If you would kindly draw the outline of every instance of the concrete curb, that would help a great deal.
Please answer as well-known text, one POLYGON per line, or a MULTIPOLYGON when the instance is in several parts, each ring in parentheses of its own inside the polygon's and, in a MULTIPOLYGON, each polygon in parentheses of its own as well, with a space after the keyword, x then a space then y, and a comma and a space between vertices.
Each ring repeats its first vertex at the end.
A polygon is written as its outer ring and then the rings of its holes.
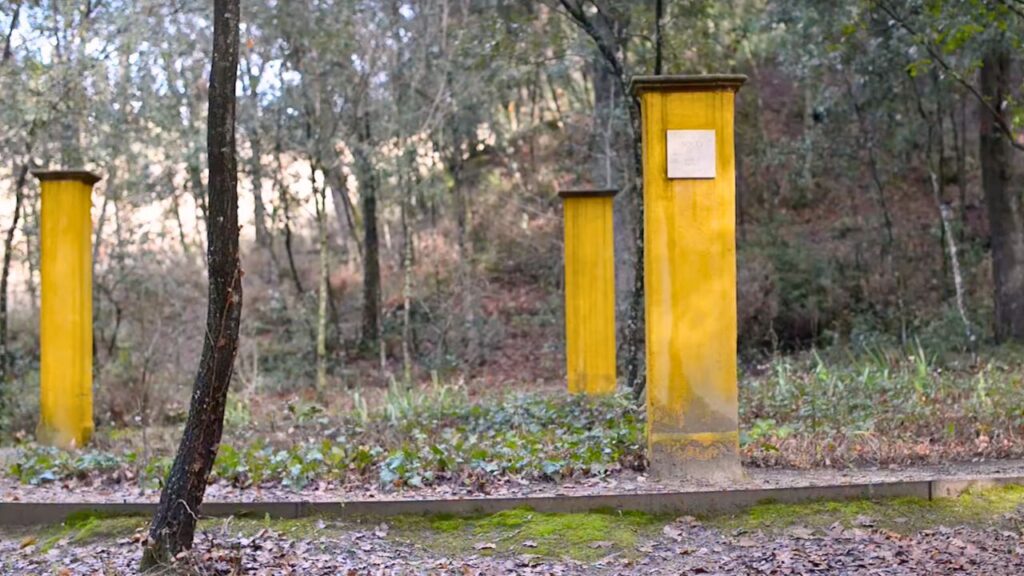
MULTIPOLYGON (((440 514, 460 515, 489 514, 516 508, 530 508, 539 512, 569 513, 602 510, 640 511, 655 514, 687 514, 692 515, 735 512, 760 503, 773 502, 792 504, 826 500, 878 499, 908 497, 927 500, 956 497, 970 489, 1024 484, 1024 476, 941 479, 842 485, 693 492, 490 498, 312 502, 307 501, 263 502, 206 502, 199 511, 206 517, 251 516, 292 519, 314 516, 337 518, 353 518, 440 514)), ((19 526, 60 523, 73 514, 88 513, 111 516, 126 515, 152 515, 156 507, 155 503, 0 502, 0 526, 19 526)))

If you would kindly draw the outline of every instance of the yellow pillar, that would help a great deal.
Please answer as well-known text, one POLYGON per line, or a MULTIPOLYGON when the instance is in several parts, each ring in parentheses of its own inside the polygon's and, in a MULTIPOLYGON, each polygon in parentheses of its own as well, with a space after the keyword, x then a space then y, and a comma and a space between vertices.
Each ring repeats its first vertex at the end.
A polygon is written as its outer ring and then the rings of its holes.
POLYGON ((614 393, 616 386, 615 307, 613 219, 613 200, 616 190, 589 189, 585 190, 565 190, 558 192, 564 201, 565 316, 568 391, 573 394, 602 395, 614 393))
POLYGON ((91 195, 93 185, 101 179, 97 175, 83 171, 37 171, 33 174, 40 180, 42 201, 40 222, 41 260, 40 377, 40 419, 36 433, 37 441, 66 448, 85 445, 94 430, 92 415, 92 326, 91 195))
POLYGON ((631 88, 641 102, 644 192, 644 247, 648 454, 653 476, 664 478, 736 478, 741 476, 738 427, 735 223, 734 97, 746 77, 730 75, 635 77, 631 88))

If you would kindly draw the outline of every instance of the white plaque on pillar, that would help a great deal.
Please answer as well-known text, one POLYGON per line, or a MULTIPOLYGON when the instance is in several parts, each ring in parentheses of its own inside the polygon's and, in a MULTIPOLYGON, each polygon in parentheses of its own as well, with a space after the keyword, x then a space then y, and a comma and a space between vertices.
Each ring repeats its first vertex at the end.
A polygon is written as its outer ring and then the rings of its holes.
POLYGON ((669 179, 714 179, 716 175, 716 136, 714 130, 667 130, 667 170, 669 179))

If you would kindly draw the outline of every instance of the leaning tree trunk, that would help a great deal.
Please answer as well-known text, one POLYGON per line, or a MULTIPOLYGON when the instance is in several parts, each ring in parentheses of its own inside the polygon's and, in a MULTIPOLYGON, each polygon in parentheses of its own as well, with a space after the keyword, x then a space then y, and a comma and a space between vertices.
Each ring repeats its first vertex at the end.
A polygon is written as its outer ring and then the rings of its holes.
POLYGON ((999 127, 1012 125, 1004 110, 1004 104, 1010 95, 1010 55, 1006 49, 995 49, 984 57, 981 72, 981 91, 987 105, 982 107, 980 122, 980 153, 983 188, 990 222, 991 234, 995 312, 994 327, 996 341, 1024 341, 1024 209, 1021 190, 1013 186, 1011 180, 1015 158, 1009 137, 999 127))
POLYGON ((239 27, 239 0, 216 0, 214 4, 213 56, 210 76, 207 139, 209 165, 208 224, 208 252, 209 282, 206 336, 192 395, 189 413, 177 454, 161 495, 160 503, 151 525, 142 563, 144 569, 163 563, 192 545, 199 507, 203 499, 208 476, 213 465, 222 433, 226 398, 237 351, 242 301, 242 294, 237 205, 237 170, 235 152, 235 87, 238 61, 239 27))

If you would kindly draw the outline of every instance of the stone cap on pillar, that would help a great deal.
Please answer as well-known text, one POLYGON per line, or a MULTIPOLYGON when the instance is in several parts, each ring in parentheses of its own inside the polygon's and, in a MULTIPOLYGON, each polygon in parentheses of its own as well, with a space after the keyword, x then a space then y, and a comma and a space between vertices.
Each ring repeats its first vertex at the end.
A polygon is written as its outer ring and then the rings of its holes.
POLYGON ((558 191, 558 196, 564 199, 581 198, 613 197, 618 193, 619 189, 609 188, 579 188, 575 189, 563 189, 558 191))
POLYGON ((735 92, 747 81, 747 76, 736 74, 708 74, 704 75, 639 75, 632 78, 630 84, 630 93, 636 96, 645 92, 664 91, 678 92, 695 91, 722 91, 727 90, 735 92))
POLYGON ((90 186, 94 185, 102 179, 102 177, 93 172, 82 169, 76 169, 72 170, 34 170, 30 172, 40 181, 78 181, 90 186))

